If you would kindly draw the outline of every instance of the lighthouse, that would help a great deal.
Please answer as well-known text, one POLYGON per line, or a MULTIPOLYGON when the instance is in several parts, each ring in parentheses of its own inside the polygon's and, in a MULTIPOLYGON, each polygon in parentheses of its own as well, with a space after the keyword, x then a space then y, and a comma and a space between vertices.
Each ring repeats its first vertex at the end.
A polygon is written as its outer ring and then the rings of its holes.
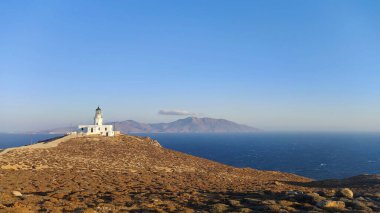
POLYGON ((101 125, 99 126, 103 125, 103 121, 102 114, 100 107, 98 106, 95 113, 94 121, 94 125, 101 125))
POLYGON ((115 132, 113 130, 113 126, 111 125, 103 125, 103 117, 101 108, 98 106, 95 111, 94 122, 94 124, 92 125, 79 125, 78 128, 78 134, 87 135, 95 135, 110 136, 114 136, 115 134, 115 132))

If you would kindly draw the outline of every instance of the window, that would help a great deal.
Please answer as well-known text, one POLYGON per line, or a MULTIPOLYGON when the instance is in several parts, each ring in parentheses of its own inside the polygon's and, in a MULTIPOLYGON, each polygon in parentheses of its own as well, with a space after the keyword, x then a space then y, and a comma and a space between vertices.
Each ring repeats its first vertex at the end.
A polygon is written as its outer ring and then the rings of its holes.
POLYGON ((105 131, 107 131, 107 128, 105 128, 105 131))
POLYGON ((91 134, 93 132, 93 128, 91 128, 91 134))

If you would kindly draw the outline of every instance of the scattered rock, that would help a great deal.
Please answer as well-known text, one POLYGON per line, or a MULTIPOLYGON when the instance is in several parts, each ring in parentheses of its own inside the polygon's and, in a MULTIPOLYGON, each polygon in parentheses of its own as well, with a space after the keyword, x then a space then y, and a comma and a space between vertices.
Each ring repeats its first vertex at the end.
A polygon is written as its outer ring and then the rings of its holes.
POLYGON ((269 212, 284 212, 281 210, 281 206, 279 205, 268 205, 267 208, 269 212))
POLYGON ((168 203, 170 204, 167 204, 167 210, 171 212, 175 211, 176 209, 175 205, 171 204, 173 203, 168 203))
POLYGON ((17 191, 13 191, 12 194, 17 197, 22 197, 23 196, 21 192, 17 191))
POLYGON ((278 181, 274 181, 274 185, 278 185, 279 186, 284 185, 282 183, 278 181))
POLYGON ((239 209, 239 212, 244 213, 248 213, 252 212, 252 210, 248 208, 243 208, 239 209))
POLYGON ((91 209, 86 209, 82 212, 85 213, 97 213, 95 210, 91 209))
POLYGON ((344 188, 340 190, 336 193, 336 196, 350 198, 348 199, 352 199, 354 195, 352 191, 348 188, 344 188))
POLYGON ((326 199, 326 198, 323 197, 316 193, 308 193, 306 194, 299 194, 295 196, 295 199, 299 202, 305 203, 316 204, 326 199))
POLYGON ((285 206, 284 208, 283 206, 283 209, 289 212, 296 212, 298 211, 294 208, 289 206, 285 206))
POLYGON ((261 202, 263 203, 261 204, 268 205, 277 205, 276 201, 274 200, 265 200, 261 202))
POLYGON ((326 192, 324 191, 317 191, 316 193, 320 195, 321 196, 327 196, 326 192))
POLYGON ((216 204, 212 205, 212 207, 211 212, 216 213, 222 213, 227 211, 228 207, 228 205, 222 204, 216 204))
POLYGON ((183 212, 186 213, 194 213, 194 210, 189 208, 184 208, 183 212))
POLYGON ((360 210, 365 210, 367 212, 372 212, 372 209, 371 209, 364 203, 360 201, 355 200, 354 202, 353 200, 352 204, 351 202, 353 209, 360 210))
POLYGON ((241 201, 235 200, 230 200, 228 201, 231 206, 236 207, 241 205, 240 202, 241 201))
POLYGON ((286 194, 288 196, 293 196, 301 194, 303 194, 303 192, 302 191, 294 190, 290 190, 292 191, 287 191, 286 194))
POLYGON ((296 203, 286 200, 280 200, 278 203, 283 206, 292 206, 296 203))
POLYGON ((317 204, 318 207, 325 209, 342 210, 346 209, 345 208, 345 203, 342 201, 337 201, 326 200, 322 201, 318 203, 317 204))
POLYGON ((256 205, 260 204, 261 202, 261 200, 253 198, 244 198, 244 201, 249 204, 256 205))
POLYGON ((323 192, 326 194, 324 195, 320 195, 323 196, 331 197, 335 196, 336 192, 335 190, 327 190, 323 192))

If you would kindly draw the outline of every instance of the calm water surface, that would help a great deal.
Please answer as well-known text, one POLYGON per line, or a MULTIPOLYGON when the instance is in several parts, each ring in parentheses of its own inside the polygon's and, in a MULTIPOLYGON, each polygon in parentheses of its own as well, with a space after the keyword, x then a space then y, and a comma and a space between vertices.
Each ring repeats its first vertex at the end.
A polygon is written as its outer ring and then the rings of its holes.
POLYGON ((147 134, 151 137, 157 140, 165 147, 237 167, 250 167, 265 170, 275 170, 293 173, 316 179, 339 178, 343 178, 365 173, 372 174, 380 174, 380 134, 370 133, 363 134, 355 133, 346 134, 336 133, 259 133, 255 134, 147 134))
POLYGON ((57 137, 58 136, 62 136, 62 134, 6 134, 0 133, 0 149, 2 149, 12 147, 22 146, 27 145, 51 138, 57 137))

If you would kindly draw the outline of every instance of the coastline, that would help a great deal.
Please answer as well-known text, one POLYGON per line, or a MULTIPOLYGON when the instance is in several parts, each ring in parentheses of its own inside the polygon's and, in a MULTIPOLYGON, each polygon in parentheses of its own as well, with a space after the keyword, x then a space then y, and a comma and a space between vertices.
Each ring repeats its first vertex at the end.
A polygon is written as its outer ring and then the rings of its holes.
POLYGON ((377 180, 375 176, 360 177, 361 185, 353 185, 351 179, 344 182, 320 182, 297 175, 275 171, 266 171, 247 168, 238 168, 164 148, 156 141, 146 137, 122 135, 114 137, 93 137, 62 138, 36 146, 15 148, 0 156, 0 197, 2 201, 0 211, 39 211, 44 209, 50 211, 94 211, 98 212, 137 211, 192 212, 199 211, 222 212, 250 212, 254 211, 267 212, 282 212, 314 211, 316 212, 357 210, 353 203, 360 203, 362 208, 379 212, 380 208, 376 203, 377 180), (354 195, 350 197, 341 195, 342 188, 348 185, 353 187, 345 190, 354 195))

